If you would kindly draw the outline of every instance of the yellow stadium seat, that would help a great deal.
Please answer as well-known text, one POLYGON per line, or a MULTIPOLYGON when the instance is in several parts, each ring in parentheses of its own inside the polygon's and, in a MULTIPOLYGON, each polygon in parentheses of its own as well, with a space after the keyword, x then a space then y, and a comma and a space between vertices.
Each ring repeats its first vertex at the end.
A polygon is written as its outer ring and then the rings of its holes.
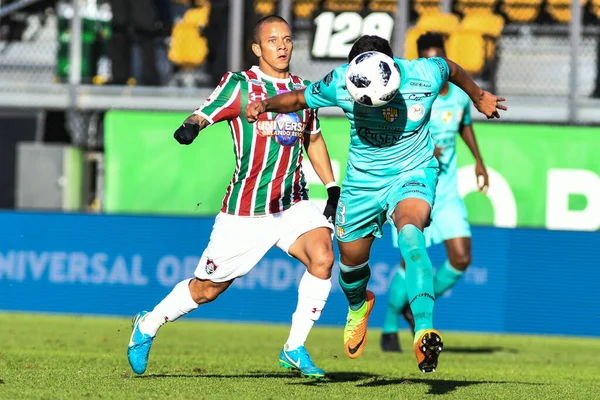
POLYGON ((455 9, 459 12, 466 15, 475 12, 487 11, 488 12, 493 12, 498 1, 499 0, 456 0, 455 5, 455 9))
POLYGON ((389 12, 394 13, 397 9, 397 0, 370 0, 368 5, 369 11, 380 12, 389 12))
POLYGON ((489 36, 493 38, 498 38, 501 34, 504 27, 504 19, 499 15, 483 11, 469 13, 464 16, 460 23, 460 28, 466 30, 472 30, 480 32, 482 35, 489 36))
POLYGON ((405 41, 404 58, 409 59, 409 60, 418 58, 417 39, 423 34, 428 32, 418 27, 415 26, 410 28, 406 31, 405 37, 405 41))
POLYGON ((208 51, 207 40, 199 34, 198 26, 184 21, 179 21, 173 28, 171 36, 171 42, 168 57, 170 61, 179 66, 186 68, 191 68, 199 66, 205 61, 208 51))
POLYGON ((486 45, 483 37, 479 32, 461 29, 453 32, 449 37, 446 43, 446 50, 448 58, 456 62, 466 71, 472 75, 476 75, 482 72, 485 65, 486 57, 485 58, 486 45))
POLYGON ((459 28, 460 21, 459 18, 456 14, 448 13, 438 13, 436 14, 428 14, 420 16, 418 20, 416 25, 420 28, 424 30, 429 31, 439 32, 447 35, 459 28))
POLYGON ((323 3, 323 9, 334 11, 341 11, 339 12, 348 11, 363 11, 363 0, 325 0, 323 3))
POLYGON ((314 11, 318 9, 320 1, 318 0, 295 0, 293 3, 293 12, 296 17, 300 19, 310 19, 312 16, 314 11))
POLYGON ((440 13, 441 7, 441 0, 414 0, 413 7, 416 13, 420 16, 431 14, 435 14, 440 13))
POLYGON ((198 8, 192 8, 186 11, 183 17, 183 22, 194 25, 198 27, 202 27, 202 28, 207 26, 210 12, 210 3, 206 7, 198 8))
POLYGON ((275 13, 276 11, 276 1, 274 0, 254 0, 254 9, 257 14, 264 16, 270 15, 275 13))
MULTIPOLYGON (((569 23, 571 20, 571 0, 547 0, 545 9, 555 21, 562 23, 569 23)), ((583 8, 588 0, 580 0, 583 8)))
POLYGON ((502 0, 501 10, 511 22, 522 23, 526 23, 534 21, 538 16, 540 12, 541 6, 543 0, 502 0))

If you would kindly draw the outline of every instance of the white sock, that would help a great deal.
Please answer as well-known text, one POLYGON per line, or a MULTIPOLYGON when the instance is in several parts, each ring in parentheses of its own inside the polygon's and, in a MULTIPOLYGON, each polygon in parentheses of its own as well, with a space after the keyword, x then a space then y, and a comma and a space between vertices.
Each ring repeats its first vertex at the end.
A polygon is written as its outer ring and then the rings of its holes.
POLYGON ((167 322, 172 322, 196 309, 199 305, 192 298, 189 287, 190 279, 186 279, 176 285, 173 289, 140 323, 140 331, 145 334, 155 336, 160 327, 167 322))
POLYGON ((298 292, 298 299, 297 308, 292 317, 292 323, 289 336, 285 345, 287 350, 292 350, 304 345, 308 335, 315 321, 319 319, 328 297, 332 286, 331 279, 324 280, 311 275, 307 270, 303 276, 299 285, 298 292))

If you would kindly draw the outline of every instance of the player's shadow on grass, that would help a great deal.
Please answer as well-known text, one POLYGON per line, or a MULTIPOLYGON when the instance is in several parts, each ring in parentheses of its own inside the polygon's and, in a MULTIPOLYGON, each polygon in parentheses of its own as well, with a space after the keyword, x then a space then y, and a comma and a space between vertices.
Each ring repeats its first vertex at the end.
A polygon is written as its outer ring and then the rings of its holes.
MULTIPOLYGON (((380 378, 378 377, 380 376, 372 373, 356 372, 336 372, 328 372, 324 378, 320 379, 315 379, 305 380, 298 382, 291 382, 287 384, 293 385, 316 386, 325 385, 335 383, 339 383, 356 382, 371 379, 371 380, 380 378)), ((301 377, 298 372, 295 376, 293 372, 289 372, 289 377, 295 377, 293 376, 301 377)))
POLYGON ((444 353, 470 354, 490 354, 498 352, 518 353, 518 349, 499 347, 501 346, 491 347, 451 347, 447 346, 449 347, 444 347, 444 353))
POLYGON ((148 379, 171 378, 210 378, 229 379, 236 378, 234 379, 246 378, 250 379, 263 378, 272 378, 279 379, 293 376, 292 374, 284 372, 264 372, 257 371, 241 374, 221 374, 197 372, 198 373, 174 373, 150 374, 138 376, 135 376, 136 379, 148 379))
MULTIPOLYGON (((135 376, 135 379, 153 379, 176 378, 206 378, 229 379, 253 379, 262 378, 285 379, 287 378, 292 379, 301 378, 302 382, 295 382, 289 384, 298 384, 311 386, 320 383, 333 383, 356 382, 368 379, 376 379, 378 375, 360 372, 332 372, 327 374, 325 379, 311 380, 301 377, 300 373, 296 371, 266 372, 258 371, 251 371, 247 373, 239 374, 224 374, 206 373, 199 369, 190 373, 163 373, 135 376)), ((131 377, 128 373, 125 377, 131 377)))
POLYGON ((425 394, 436 395, 442 395, 447 394, 461 387, 466 387, 481 384, 511 384, 534 385, 544 385, 539 383, 500 381, 470 381, 448 380, 440 380, 434 379, 430 380, 424 379, 405 379, 401 378, 397 379, 374 378, 369 381, 357 385, 357 387, 375 387, 393 385, 425 384, 429 385, 429 391, 425 394))

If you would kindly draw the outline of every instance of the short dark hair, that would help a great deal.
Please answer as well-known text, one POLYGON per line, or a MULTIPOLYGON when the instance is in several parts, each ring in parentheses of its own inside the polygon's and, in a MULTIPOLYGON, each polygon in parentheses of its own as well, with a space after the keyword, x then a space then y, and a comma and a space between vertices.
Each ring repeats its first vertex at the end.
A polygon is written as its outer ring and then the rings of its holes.
POLYGON ((259 43, 260 41, 258 36, 259 34, 260 28, 261 28, 263 24, 271 22, 282 22, 288 25, 289 27, 289 24, 285 19, 280 16, 276 15, 269 15, 262 18, 258 21, 256 23, 253 30, 253 39, 254 43, 259 43))
POLYGON ((428 49, 433 48, 438 48, 442 49, 445 54, 445 40, 443 35, 439 33, 435 32, 428 32, 421 35, 417 40, 417 49, 419 53, 428 49))
POLYGON ((362 35, 353 45, 349 53, 348 58, 348 62, 352 61, 355 57, 362 53, 370 51, 377 51, 385 54, 393 58, 393 52, 389 43, 386 39, 375 35, 362 35))

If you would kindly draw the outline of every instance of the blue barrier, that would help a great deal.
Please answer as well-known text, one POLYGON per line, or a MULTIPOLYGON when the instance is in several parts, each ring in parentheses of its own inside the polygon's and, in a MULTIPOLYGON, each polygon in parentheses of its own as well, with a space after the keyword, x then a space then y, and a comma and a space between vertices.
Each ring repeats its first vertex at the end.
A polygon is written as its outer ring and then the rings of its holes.
MULTIPOLYGON (((0 310, 89 314, 130 315, 142 309, 150 309, 168 293, 174 284, 192 275, 198 259, 208 241, 213 220, 208 218, 182 218, 0 212, 0 310)), ((447 295, 436 302, 435 323, 440 329, 493 332, 508 332, 600 336, 600 319, 594 318, 600 305, 597 293, 597 269, 600 264, 598 233, 488 228, 474 227, 473 232, 473 263, 459 284, 447 295)), ((201 307, 185 318, 289 323, 296 304, 297 285, 305 268, 297 261, 274 248, 246 277, 238 280, 215 302, 201 307)), ((369 287, 378 295, 371 326, 381 326, 385 311, 388 284, 399 265, 399 253, 392 246, 388 235, 376 241, 372 253, 372 279, 369 287)), ((335 267, 333 290, 319 324, 344 325, 347 303, 338 285, 335 267)), ((434 265, 440 265, 444 259, 443 246, 430 249, 434 265)))

